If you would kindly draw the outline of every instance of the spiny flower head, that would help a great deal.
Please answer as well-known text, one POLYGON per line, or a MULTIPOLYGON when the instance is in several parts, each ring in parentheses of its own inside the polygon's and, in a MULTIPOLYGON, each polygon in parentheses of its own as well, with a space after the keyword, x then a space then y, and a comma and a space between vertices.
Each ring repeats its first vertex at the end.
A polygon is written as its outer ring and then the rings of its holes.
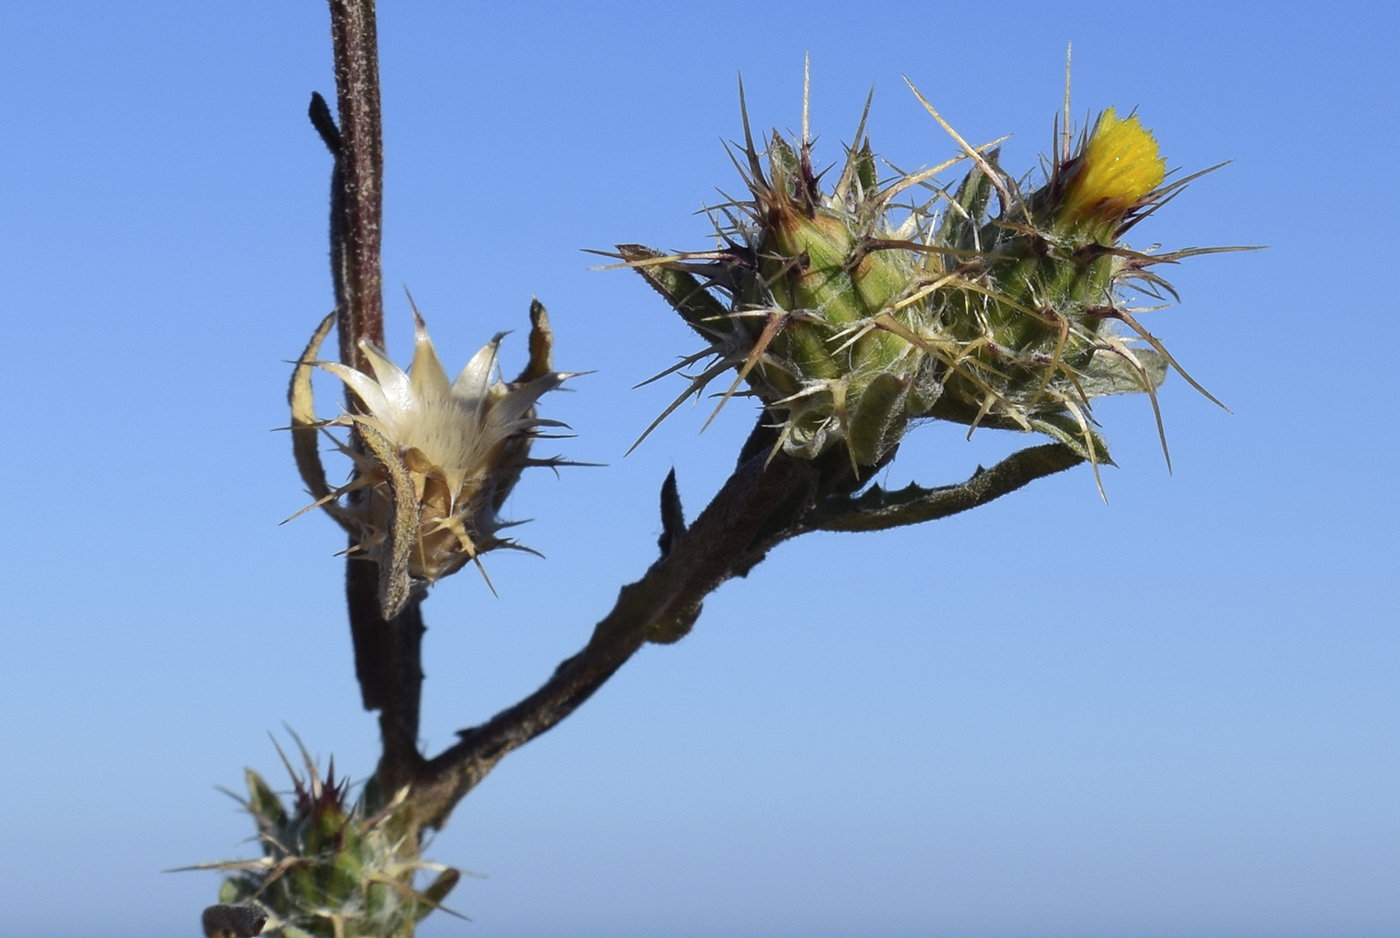
POLYGON ((324 779, 298 739, 306 769, 304 775, 296 771, 277 747, 294 789, 290 805, 284 802, 255 770, 245 770, 248 798, 233 795, 253 818, 263 855, 255 859, 218 861, 185 868, 221 871, 232 874, 222 884, 218 896, 224 908, 257 914, 267 925, 266 935, 289 938, 410 938, 417 922, 435 909, 446 909, 441 903, 461 878, 461 871, 419 858, 417 837, 406 802, 407 789, 386 797, 373 778, 366 783, 358 799, 350 800, 347 780, 336 781, 332 764, 324 779), (432 881, 421 889, 416 881, 420 873, 436 873, 432 881))
POLYGON ((450 383, 421 317, 415 308, 415 351, 411 369, 406 373, 373 344, 362 340, 359 347, 370 367, 370 375, 340 363, 315 361, 315 355, 330 323, 324 323, 298 366, 292 393, 294 431, 339 426, 351 428, 363 448, 337 441, 337 447, 354 461, 355 473, 349 484, 331 491, 314 471, 308 481, 321 504, 359 540, 351 551, 364 553, 380 566, 382 612, 398 612, 413 588, 424 588, 493 548, 517 546, 496 534, 506 524, 496 514, 526 466, 562 464, 560 459, 530 459, 530 445, 543 428, 563 426, 535 415, 537 400, 571 376, 551 369, 551 336, 544 307, 536 301, 532 307, 531 360, 516 382, 506 383, 499 377, 497 359, 503 332, 478 351, 450 383), (310 369, 313 365, 343 380, 358 405, 332 420, 318 420, 310 399, 310 369))
POLYGON ((893 456, 910 423, 927 419, 1046 433, 1096 464, 1108 458, 1090 412, 1093 397, 1141 391, 1152 397, 1175 360, 1136 320, 1123 295, 1126 285, 1172 290, 1151 268, 1204 250, 1145 255, 1121 242, 1122 233, 1190 179, 1163 186, 1164 167, 1155 141, 1135 116, 1123 121, 1109 108, 1073 155, 1066 150, 1052 164, 1049 181, 1036 190, 1001 169, 995 144, 973 148, 915 91, 920 101, 957 142, 963 154, 931 169, 880 180, 863 119, 831 188, 812 167, 812 144, 806 133, 793 144, 775 132, 761 153, 744 118, 744 142, 736 160, 751 197, 718 208, 716 250, 667 254, 635 244, 618 246, 618 257, 638 272, 711 344, 662 375, 714 357, 658 421, 731 367, 738 373, 720 405, 745 382, 764 407, 775 450, 811 460, 840 445, 860 477, 893 456), (938 186, 933 177, 959 162, 971 165, 959 186, 938 186), (922 190, 934 192, 926 203, 901 201, 922 190))

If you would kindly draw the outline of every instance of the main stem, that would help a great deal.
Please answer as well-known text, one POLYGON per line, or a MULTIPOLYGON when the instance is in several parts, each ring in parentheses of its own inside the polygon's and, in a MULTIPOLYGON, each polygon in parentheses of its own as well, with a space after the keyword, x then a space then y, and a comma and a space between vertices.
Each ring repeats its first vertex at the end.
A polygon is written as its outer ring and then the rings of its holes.
MULTIPOLYGON (((336 128, 319 96, 312 101, 312 119, 335 156, 331 197, 330 242, 341 362, 368 373, 370 369, 359 344, 362 340, 384 348, 381 253, 383 152, 374 0, 329 0, 340 125, 336 128)), ((376 564, 357 557, 347 559, 346 595, 357 673, 365 709, 379 711, 383 752, 377 773, 382 790, 392 792, 412 781, 424 761, 417 747, 422 680, 421 643, 425 628, 419 603, 412 600, 394 620, 385 622, 380 612, 376 564)))
POLYGON ((332 260, 335 278, 341 358, 344 363, 368 370, 368 365, 357 345, 362 338, 383 348, 384 340, 381 262, 383 151, 374 0, 330 0, 333 44, 338 103, 340 144, 332 195, 332 260))

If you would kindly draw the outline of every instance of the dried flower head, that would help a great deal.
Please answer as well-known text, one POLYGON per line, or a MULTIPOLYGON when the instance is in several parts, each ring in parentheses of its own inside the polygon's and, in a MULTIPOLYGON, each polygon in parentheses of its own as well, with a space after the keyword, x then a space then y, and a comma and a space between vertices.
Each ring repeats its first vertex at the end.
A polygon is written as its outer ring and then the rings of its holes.
POLYGON ((518 546, 496 534, 506 524, 496 514, 525 467, 562 465, 560 458, 532 459, 528 451, 542 429, 564 425, 535 415, 538 398, 572 376, 552 370, 551 337, 546 310, 537 300, 532 306, 531 358, 518 380, 507 384, 499 376, 497 355, 503 332, 475 354, 454 381, 448 380, 423 321, 415 308, 415 354, 409 373, 399 368, 378 348, 362 339, 360 346, 372 375, 342 364, 315 360, 332 322, 323 322, 296 368, 291 396, 298 463, 318 506, 325 508, 356 540, 349 552, 362 554, 379 564, 381 611, 387 620, 399 612, 415 589, 423 589, 492 549, 518 546), (314 434, 333 425, 352 429, 354 440, 334 442, 355 464, 349 483, 333 490, 325 483, 314 434), (351 409, 332 420, 316 418, 311 393, 311 369, 315 366, 341 379, 351 393, 351 409))

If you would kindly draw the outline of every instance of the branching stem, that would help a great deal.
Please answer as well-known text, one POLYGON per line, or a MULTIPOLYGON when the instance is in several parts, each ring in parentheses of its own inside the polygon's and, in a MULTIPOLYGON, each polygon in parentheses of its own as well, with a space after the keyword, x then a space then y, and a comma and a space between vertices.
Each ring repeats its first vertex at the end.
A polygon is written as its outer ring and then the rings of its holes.
POLYGON ((1077 465, 1084 459, 1057 442, 1020 451, 961 484, 934 489, 909 488, 890 494, 874 486, 859 498, 837 493, 818 498, 824 487, 823 474, 815 464, 779 454, 769 461, 765 452, 750 457, 734 473, 692 526, 682 532, 672 531, 667 550, 638 581, 622 588, 616 606, 596 627, 586 647, 562 663, 538 691, 479 726, 459 732, 460 741, 425 764, 412 793, 422 824, 440 828, 454 806, 508 753, 551 728, 587 699, 648 640, 657 640, 677 618, 694 619, 704 598, 730 577, 746 575, 777 544, 807 532, 877 530, 943 518, 982 505, 1042 477, 1077 465))
MULTIPOLYGON (((855 496, 878 467, 855 479, 847 460, 800 460, 772 450, 771 433, 761 421, 733 474, 691 526, 685 526, 673 478, 663 489, 663 554, 639 580, 622 588, 615 606, 596 626, 586 646, 559 665, 538 690, 481 725, 459 732, 459 741, 429 761, 417 745, 422 684, 421 647, 425 628, 417 599, 390 623, 380 617, 376 565, 358 558, 347 561, 347 597, 357 673, 365 709, 379 711, 383 751, 377 774, 382 792, 395 792, 407 784, 417 830, 442 827, 455 806, 506 754, 557 725, 585 701, 647 642, 672 642, 692 627, 705 597, 731 577, 743 576, 779 543, 808 532, 877 530, 934 520, 976 507, 1033 481, 1084 461, 1067 446, 1055 443, 1023 450, 956 486, 886 492, 876 485, 855 496)), ((383 166, 374 0, 330 0, 340 121, 338 127, 321 97, 313 97, 311 119, 335 158, 331 204, 331 248, 342 363, 368 371, 357 344, 362 337, 384 347, 380 253, 383 166)))

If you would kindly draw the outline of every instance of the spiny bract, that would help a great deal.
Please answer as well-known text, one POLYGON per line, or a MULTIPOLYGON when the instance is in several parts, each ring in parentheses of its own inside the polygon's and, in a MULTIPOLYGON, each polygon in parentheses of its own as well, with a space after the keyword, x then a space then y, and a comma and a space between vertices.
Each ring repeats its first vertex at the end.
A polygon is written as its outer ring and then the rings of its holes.
POLYGON ((751 197, 716 209, 719 246, 715 251, 667 254, 635 244, 617 246, 620 257, 646 279, 711 344, 662 375, 714 358, 654 424, 731 367, 739 371, 724 400, 746 382, 771 419, 778 447, 797 457, 814 458, 835 445, 844 446, 858 472, 880 465, 892 455, 911 421, 938 418, 966 425, 1042 431, 1097 464, 1108 457, 1088 407, 1095 396, 1142 391, 1152 396, 1175 361, 1122 301, 1121 288, 1134 282, 1148 293, 1172 290, 1151 268, 1211 248, 1152 254, 1131 250, 1120 238, 1190 180, 1167 183, 1157 143, 1135 116, 1124 120, 1108 108, 1071 153, 1068 132, 1058 141, 1046 182, 1032 189, 1001 170, 995 145, 972 148, 919 96, 962 148, 962 155, 934 168, 881 181, 862 117, 853 146, 829 191, 813 168, 810 139, 790 143, 775 131, 762 155, 752 137, 746 111, 739 167, 751 197), (961 184, 950 192, 933 178, 959 161, 972 164, 961 184), (923 191, 932 197, 898 206, 895 199, 923 191))
POLYGON ((220 887, 219 902, 259 910, 266 916, 266 935, 278 938, 405 938, 412 935, 415 923, 438 907, 460 879, 461 871, 419 859, 417 839, 400 818, 403 796, 383 800, 373 780, 355 804, 348 803, 348 782, 335 780, 333 764, 323 780, 303 748, 307 774, 303 779, 283 758, 294 787, 291 806, 285 805, 256 771, 246 769, 247 799, 236 797, 256 822, 263 857, 202 864, 187 869, 210 869, 233 873, 220 887), (436 872, 432 882, 421 890, 414 883, 419 871, 436 872))
POLYGON ((338 363, 315 360, 332 323, 330 316, 321 324, 296 369, 290 395, 301 472, 318 501, 357 541, 350 552, 364 554, 379 565, 381 610, 386 620, 397 614, 415 590, 423 589, 494 548, 518 546, 496 534, 505 524, 497 513, 525 467, 564 465, 562 459, 531 459, 528 451, 542 428, 564 425, 535 415, 538 398, 572 376, 552 370, 551 336, 544 307, 536 301, 532 306, 531 358, 517 381, 507 384, 498 377, 497 354, 504 332, 478 351, 450 384, 423 321, 415 308, 415 352, 411 370, 406 374, 378 348, 362 339, 359 346, 373 374, 338 363), (355 462, 351 482, 332 490, 326 485, 315 449, 315 432, 333 426, 351 427, 363 448, 336 440, 336 447, 355 462), (335 419, 318 419, 311 395, 311 369, 315 366, 342 379, 358 404, 335 419))

